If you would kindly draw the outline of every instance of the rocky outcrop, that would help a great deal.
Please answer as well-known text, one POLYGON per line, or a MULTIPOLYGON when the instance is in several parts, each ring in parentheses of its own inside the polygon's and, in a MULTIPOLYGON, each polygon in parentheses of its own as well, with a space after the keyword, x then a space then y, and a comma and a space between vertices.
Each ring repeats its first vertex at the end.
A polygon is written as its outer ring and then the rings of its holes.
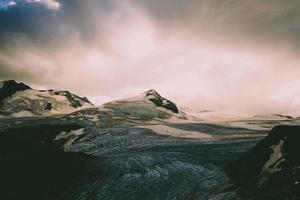
POLYGON ((166 99, 159 94, 158 92, 153 89, 151 89, 144 94, 146 94, 146 98, 154 103, 156 106, 165 108, 173 112, 174 113, 179 113, 179 109, 177 108, 176 104, 167 99, 166 99))
POLYGON ((229 173, 233 180, 236 181, 237 185, 241 187, 241 192, 246 196, 254 197, 254 199, 270 199, 274 200, 291 199, 300 199, 300 126, 282 126, 284 125, 274 127, 266 138, 261 141, 255 146, 244 156, 233 163, 229 168, 229 173))
POLYGON ((0 107, 2 104, 4 99, 5 99, 12 96, 13 95, 17 92, 20 91, 28 90, 29 89, 33 89, 23 83, 18 83, 14 80, 9 80, 7 81, 0 82, 0 107))
POLYGON ((82 101, 83 102, 93 105, 86 97, 81 97, 71 93, 72 92, 66 91, 58 91, 54 92, 54 94, 64 96, 67 98, 72 106, 72 107, 77 108, 83 106, 83 105, 82 101))

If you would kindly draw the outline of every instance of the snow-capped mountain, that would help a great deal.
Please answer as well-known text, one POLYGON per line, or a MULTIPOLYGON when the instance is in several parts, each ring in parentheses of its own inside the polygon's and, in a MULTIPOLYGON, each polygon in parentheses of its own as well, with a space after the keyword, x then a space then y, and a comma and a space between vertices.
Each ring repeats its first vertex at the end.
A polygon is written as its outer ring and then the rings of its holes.
POLYGON ((0 82, 0 116, 5 117, 25 117, 45 115, 66 114, 81 109, 94 106, 86 97, 81 97, 74 94, 68 91, 44 90, 35 90, 23 83, 18 83, 13 80, 6 81, 0 82))
POLYGON ((151 120, 157 118, 164 119, 168 119, 174 117, 185 118, 185 115, 178 108, 175 103, 172 102, 163 97, 157 92, 153 89, 133 97, 117 100, 106 103, 99 107, 90 109, 81 110, 77 112, 69 114, 72 116, 90 117, 91 116, 98 117, 96 116, 101 115, 105 112, 107 116, 113 116, 116 118, 124 118, 125 121, 130 118, 134 118, 136 122, 137 121, 151 120))

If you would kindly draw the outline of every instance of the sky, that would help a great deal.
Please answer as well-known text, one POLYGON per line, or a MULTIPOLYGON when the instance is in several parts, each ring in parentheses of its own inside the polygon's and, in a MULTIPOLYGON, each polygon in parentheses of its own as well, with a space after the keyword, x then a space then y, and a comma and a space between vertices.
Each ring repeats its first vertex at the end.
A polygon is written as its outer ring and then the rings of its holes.
POLYGON ((0 80, 13 79, 24 82, 36 88, 66 89, 82 96, 86 96, 97 105, 115 99, 133 96, 153 88, 166 97, 183 106, 205 109, 226 110, 244 113, 295 113, 300 111, 300 1, 295 0, 156 0, 12 0, 0 0, 0 80))

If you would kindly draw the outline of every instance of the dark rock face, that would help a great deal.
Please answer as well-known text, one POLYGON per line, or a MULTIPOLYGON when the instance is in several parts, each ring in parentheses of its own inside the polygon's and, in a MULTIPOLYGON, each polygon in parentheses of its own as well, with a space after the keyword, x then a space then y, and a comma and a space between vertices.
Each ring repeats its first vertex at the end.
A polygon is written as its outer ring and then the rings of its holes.
POLYGON ((232 164, 229 168, 229 175, 236 181, 238 186, 241 186, 241 191, 245 196, 254 197, 254 199, 270 199, 274 200, 291 199, 300 199, 300 126, 276 126, 269 134, 266 138, 261 141, 247 154, 232 164))
POLYGON ((4 81, 0 83, 1 86, 2 84, 2 89, 0 86, 0 106, 2 105, 2 101, 8 97, 10 97, 14 94, 19 91, 25 91, 23 90, 33 89, 23 83, 17 83, 16 81, 12 80, 7 80, 9 81, 4 81))
POLYGON ((163 107, 175 113, 179 113, 179 111, 177 107, 174 103, 169 100, 164 98, 157 93, 154 89, 147 91, 146 94, 146 98, 147 96, 149 100, 153 102, 156 106, 161 107, 163 107))
POLYGON ((49 110, 49 112, 52 108, 52 104, 51 103, 47 103, 45 107, 45 110, 49 110))
POLYGON ((82 106, 82 105, 78 99, 79 99, 92 105, 94 105, 85 97, 81 97, 71 93, 68 91, 58 91, 54 93, 57 95, 65 96, 69 101, 72 107, 77 108, 82 106))

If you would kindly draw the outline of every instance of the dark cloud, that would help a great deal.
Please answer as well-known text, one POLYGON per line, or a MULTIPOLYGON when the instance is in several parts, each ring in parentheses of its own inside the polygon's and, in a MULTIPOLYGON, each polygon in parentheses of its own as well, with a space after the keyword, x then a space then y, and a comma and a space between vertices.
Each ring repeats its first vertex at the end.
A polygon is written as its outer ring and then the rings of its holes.
POLYGON ((1 43, 2 45, 10 41, 15 39, 15 37, 25 36, 32 40, 37 40, 48 39, 49 35, 48 33, 49 27, 53 26, 54 20, 53 21, 54 15, 52 12, 42 8, 41 5, 35 4, 20 4, 22 5, 15 6, 8 9, 4 9, 0 10, 0 25, 1 29, 0 36, 1 43))
POLYGON ((111 12, 114 6, 113 1, 105 0, 89 0, 85 1, 77 0, 71 0, 59 1, 60 5, 59 9, 49 9, 44 5, 38 2, 23 0, 19 0, 14 6, 4 7, 11 1, 2 2, 2 10, 0 6, 0 59, 0 73, 1 79, 11 78, 35 81, 44 79, 44 75, 48 74, 48 70, 60 73, 62 66, 52 66, 53 69, 46 69, 41 66, 41 70, 31 71, 31 67, 28 63, 24 64, 21 50, 25 54, 32 54, 35 52, 42 53, 44 57, 49 58, 63 47, 70 47, 75 41, 87 46, 100 45, 105 46, 101 36, 102 32, 102 24, 105 19, 111 12))
MULTIPOLYGON (((31 71, 24 69, 23 70, 17 69, 13 66, 7 65, 8 64, 4 65, 0 64, 0 80, 9 80, 13 79, 17 80, 21 80, 29 82, 38 82, 39 80, 35 73, 34 75, 31 71)), ((1 63, 1 58, 0 61, 1 63)))
POLYGON ((44 5, 36 3, 28 3, 21 1, 15 6, 4 9, 0 9, 0 25, 1 29, 0 36, 1 45, 4 46, 13 42, 20 38, 29 40, 37 45, 47 45, 48 49, 52 45, 56 45, 62 41, 66 41, 73 34, 78 34, 79 38, 89 43, 95 35, 93 34, 101 34, 101 24, 112 8, 113 4, 112 1, 103 0, 99 1, 90 1, 92 0, 85 1, 73 0, 71 1, 60 1, 61 7, 57 10, 47 9, 44 5))

